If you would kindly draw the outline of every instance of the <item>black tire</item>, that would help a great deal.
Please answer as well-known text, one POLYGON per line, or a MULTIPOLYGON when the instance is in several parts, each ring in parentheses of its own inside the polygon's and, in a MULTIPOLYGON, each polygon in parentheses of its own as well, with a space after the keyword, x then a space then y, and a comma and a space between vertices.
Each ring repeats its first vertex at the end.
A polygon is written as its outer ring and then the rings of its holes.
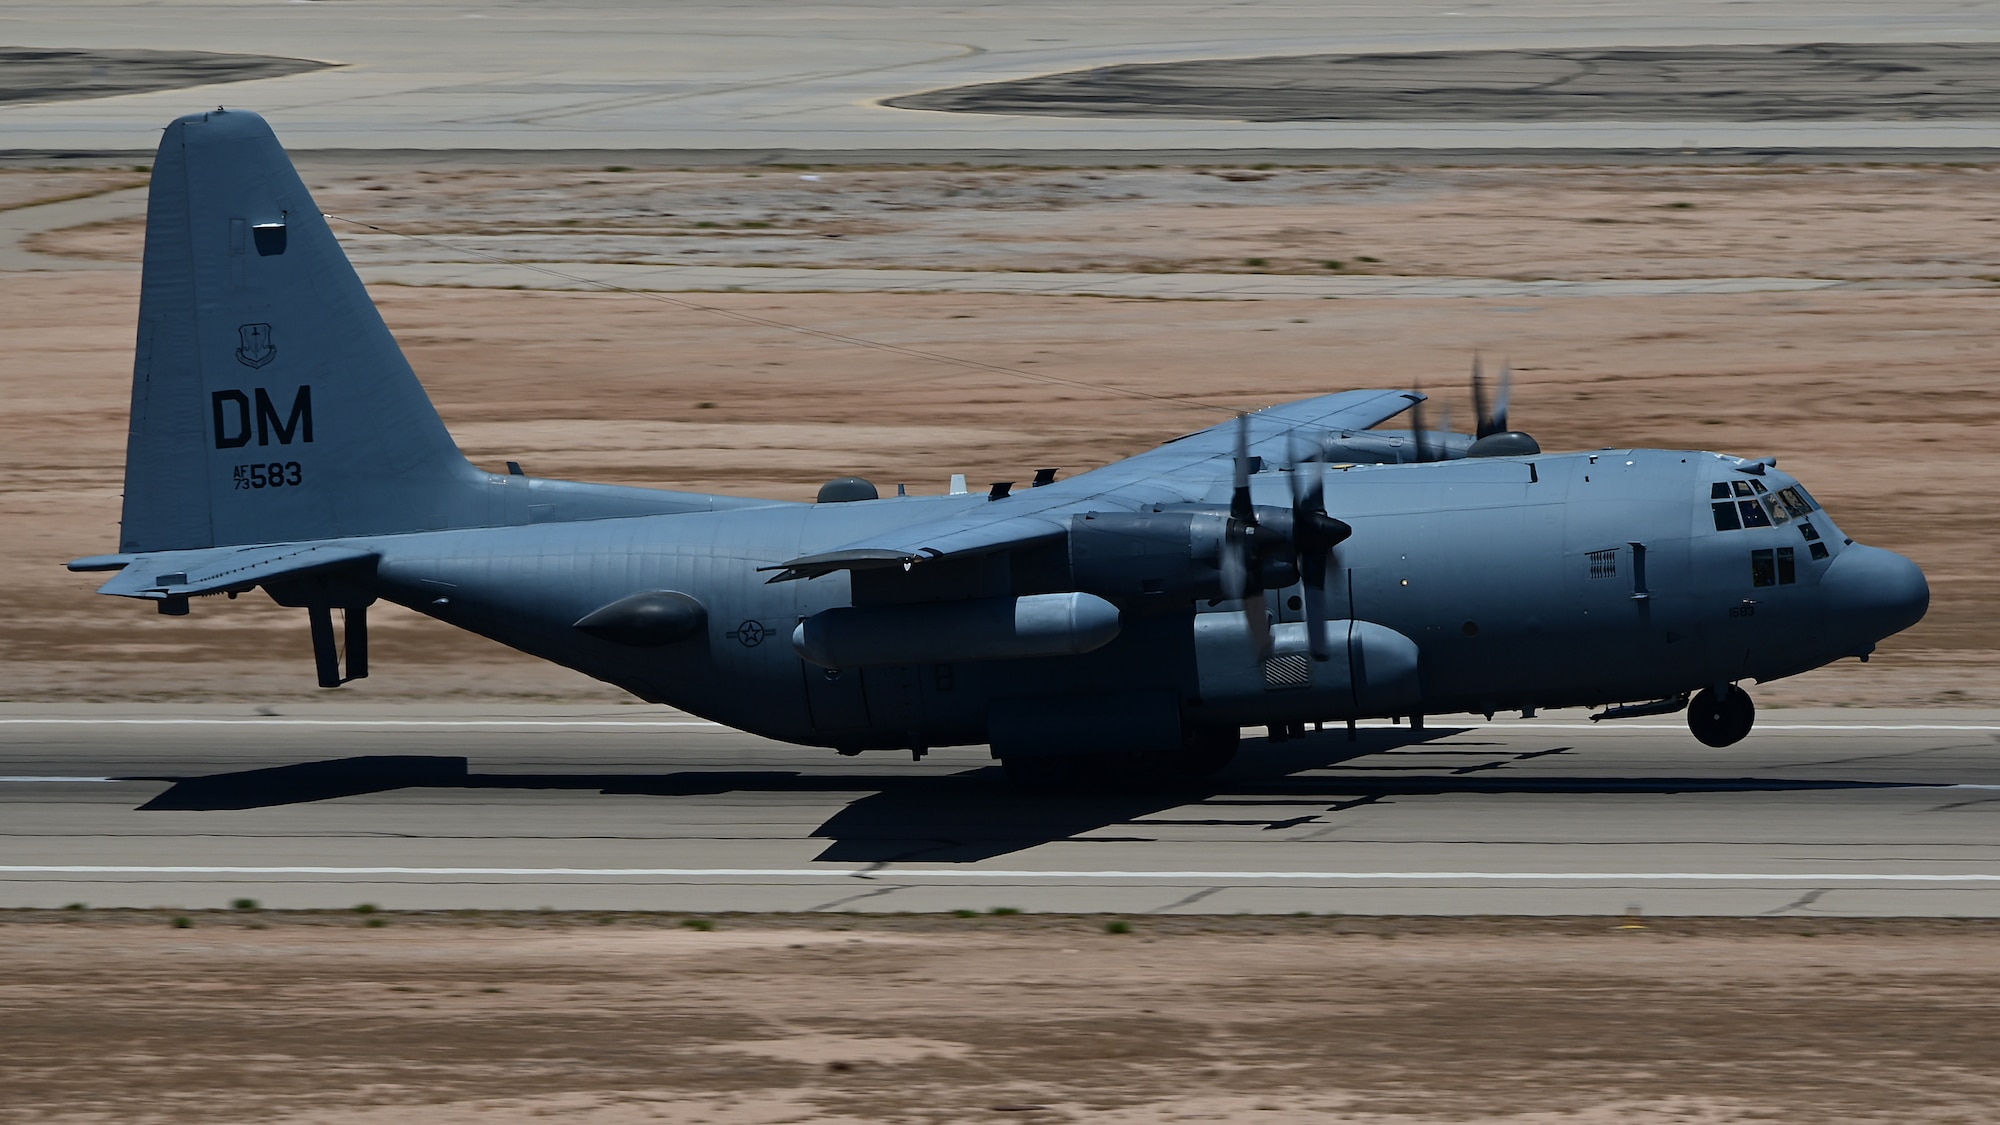
POLYGON ((1732 687, 1720 696, 1712 689, 1704 689, 1696 693, 1689 705, 1687 713, 1688 726, 1699 742, 1712 747, 1726 747, 1742 740, 1754 725, 1755 707, 1748 693, 1740 688, 1732 687))

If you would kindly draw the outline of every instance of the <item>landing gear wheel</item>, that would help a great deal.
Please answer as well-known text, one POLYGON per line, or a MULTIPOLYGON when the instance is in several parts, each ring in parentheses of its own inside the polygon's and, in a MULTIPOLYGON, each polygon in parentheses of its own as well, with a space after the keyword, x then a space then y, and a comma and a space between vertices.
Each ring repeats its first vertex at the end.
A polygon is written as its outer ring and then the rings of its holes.
POLYGON ((1687 719, 1690 730, 1699 741, 1711 747, 1725 747, 1740 741, 1749 733, 1754 722, 1755 708, 1750 696, 1739 687, 1731 687, 1723 694, 1718 695, 1714 689, 1702 689, 1692 698, 1687 711, 1687 719))

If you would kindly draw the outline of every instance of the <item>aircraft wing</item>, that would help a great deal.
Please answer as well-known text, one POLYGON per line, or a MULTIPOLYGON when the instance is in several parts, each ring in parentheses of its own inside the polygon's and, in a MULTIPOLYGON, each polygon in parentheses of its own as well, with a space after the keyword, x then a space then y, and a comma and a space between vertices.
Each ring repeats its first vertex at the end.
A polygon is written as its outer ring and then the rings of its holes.
MULTIPOLYGON (((1189 434, 1142 454, 1046 487, 1027 490, 995 505, 898 528, 832 549, 759 569, 778 572, 771 582, 816 577, 836 571, 906 566, 934 559, 1015 549, 1055 540, 1066 534, 1072 513, 1088 510, 1134 510, 1152 503, 1191 499, 1215 474, 1205 463, 1234 456, 1237 423, 1230 421, 1189 434), (1189 478, 1185 486, 1172 479, 1183 474, 1189 478)), ((1253 452, 1275 462, 1285 459, 1294 432, 1304 435, 1365 429, 1397 415, 1426 397, 1417 392, 1385 389, 1351 391, 1284 404, 1250 414, 1253 452)))
POLYGON ((759 571, 778 571, 772 582, 815 577, 841 570, 860 570, 900 566, 950 556, 966 556, 1031 545, 1056 539, 1067 531, 1067 518, 1017 512, 999 517, 986 515, 940 519, 898 529, 862 543, 793 559, 779 565, 763 567, 759 571))
POLYGON ((75 571, 118 569, 119 573, 98 589, 100 593, 153 600, 201 595, 245 588, 278 578, 296 578, 336 568, 367 563, 378 557, 376 552, 334 544, 283 544, 245 547, 237 546, 79 559, 68 565, 75 571))
MULTIPOLYGON (((1293 434, 1316 435, 1369 429, 1428 399, 1422 392, 1388 389, 1373 389, 1344 392, 1286 403, 1249 413, 1253 453, 1279 461, 1289 452, 1281 446, 1293 434)), ((1131 460, 1151 463, 1177 453, 1192 459, 1234 454, 1237 424, 1232 420, 1180 437, 1131 460)))

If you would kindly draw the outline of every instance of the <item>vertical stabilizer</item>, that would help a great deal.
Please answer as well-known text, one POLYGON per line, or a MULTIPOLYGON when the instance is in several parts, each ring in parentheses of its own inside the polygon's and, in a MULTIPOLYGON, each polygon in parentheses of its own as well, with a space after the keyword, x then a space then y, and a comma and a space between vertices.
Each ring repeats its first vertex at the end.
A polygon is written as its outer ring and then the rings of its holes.
POLYGON ((255 113, 222 110, 180 118, 165 130, 150 188, 120 550, 138 552, 408 531, 486 522, 486 476, 463 459, 268 124, 255 113))

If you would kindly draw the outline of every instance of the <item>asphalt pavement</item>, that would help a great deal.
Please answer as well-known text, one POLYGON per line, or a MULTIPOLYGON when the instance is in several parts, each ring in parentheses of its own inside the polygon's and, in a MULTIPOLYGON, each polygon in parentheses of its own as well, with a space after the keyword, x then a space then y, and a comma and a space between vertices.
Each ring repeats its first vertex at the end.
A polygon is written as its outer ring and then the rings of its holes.
POLYGON ((1699 746, 1672 718, 1592 726, 1573 713, 1522 719, 1327 732, 1277 745, 1252 737, 1237 764, 1211 784, 1052 796, 1013 790, 981 748, 852 758, 769 742, 662 709, 305 707, 264 715, 245 707, 11 706, 0 708, 0 906, 220 907, 244 897, 275 907, 699 910, 977 910, 1407 914, 2000 916, 2000 712, 1769 711, 1746 743, 1720 751, 1699 746))

